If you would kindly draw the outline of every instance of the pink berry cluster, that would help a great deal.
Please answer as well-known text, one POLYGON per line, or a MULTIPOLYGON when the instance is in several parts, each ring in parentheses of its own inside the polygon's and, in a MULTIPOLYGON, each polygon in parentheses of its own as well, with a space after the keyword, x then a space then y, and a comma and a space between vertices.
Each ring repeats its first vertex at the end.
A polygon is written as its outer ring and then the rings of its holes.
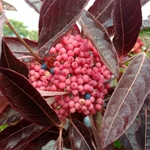
POLYGON ((47 91, 62 91, 69 92, 69 94, 61 96, 55 96, 55 101, 52 106, 58 115, 61 120, 67 119, 65 118, 69 116, 70 112, 71 113, 79 112, 87 116, 91 113, 94 114, 102 109, 103 101, 105 95, 107 94, 110 87, 109 83, 106 82, 112 77, 111 73, 106 67, 101 60, 97 51, 88 39, 83 39, 79 34, 74 36, 72 35, 68 35, 63 37, 60 42, 50 49, 49 53, 51 56, 44 59, 45 64, 41 65, 39 63, 35 62, 30 63, 29 70, 29 79, 33 86, 36 88, 47 91))
POLYGON ((138 37, 136 42, 134 46, 131 51, 131 53, 136 54, 141 52, 142 46, 144 46, 144 44, 141 40, 140 37, 138 37))

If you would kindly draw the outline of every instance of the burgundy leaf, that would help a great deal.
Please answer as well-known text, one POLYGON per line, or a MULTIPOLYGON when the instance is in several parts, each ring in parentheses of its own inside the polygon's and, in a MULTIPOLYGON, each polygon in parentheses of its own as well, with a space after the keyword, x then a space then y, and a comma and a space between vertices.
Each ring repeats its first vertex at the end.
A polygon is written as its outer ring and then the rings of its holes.
MULTIPOLYGON (((137 142, 140 148, 140 150, 146 150, 150 149, 150 143, 149 145, 150 141, 150 122, 149 124, 150 120, 150 110, 149 110, 145 108, 149 108, 149 106, 145 106, 145 102, 144 105, 140 111, 138 118, 139 120, 139 124, 140 124, 138 129, 135 134, 136 136, 137 142)), ((146 99, 145 101, 149 101, 150 99, 150 94, 146 99)))
POLYGON ((69 136, 70 142, 71 140, 72 149, 75 150, 94 150, 93 145, 92 147, 92 142, 91 133, 89 129, 83 124, 77 120, 75 119, 71 120, 73 121, 70 120, 69 136))
POLYGON ((150 1, 150 0, 141 0, 141 5, 143 6, 150 1))
POLYGON ((107 20, 111 18, 111 16, 113 5, 113 0, 104 0, 98 1, 100 0, 95 0, 94 4, 90 7, 88 11, 94 16, 96 20, 97 20, 102 24, 107 20))
POLYGON ((97 150, 102 150, 101 144, 100 141, 100 137, 98 132, 94 124, 93 117, 92 115, 88 116, 90 117, 90 120, 92 132, 94 137, 97 148, 97 150))
MULTIPOLYGON (((62 150, 63 149, 62 136, 61 134, 60 134, 56 141, 54 146, 53 149, 54 150, 62 150)), ((61 130, 60 131, 61 133, 61 130)))
POLYGON ((5 109, 9 104, 9 103, 5 97, 3 95, 0 89, 0 114, 4 111, 2 110, 6 110, 5 109))
MULTIPOLYGON (((2 44, 3 31, 3 27, 5 20, 6 22, 6 17, 4 12, 3 14, 1 14, 0 18, 0 60, 1 58, 2 49, 2 45, 1 42, 2 44)), ((2 13, 3 12, 2 8, 3 10, 2 6, 0 8, 0 12, 2 13)), ((1 4, 1 2, 0 0, 0 6, 1 4)))
POLYGON ((6 124, 15 124, 13 123, 17 122, 21 120, 21 117, 19 113, 15 111, 12 107, 9 106, 8 105, 0 115, 0 126, 6 124))
MULTIPOLYGON (((8 46, 9 48, 17 58, 25 55, 31 55, 31 54, 26 47, 22 44, 18 38, 14 37, 3 37, 3 38, 8 46)), ((24 39, 24 40, 35 53, 37 52, 38 48, 37 46, 37 42, 27 39, 24 39)))
POLYGON ((113 42, 115 47, 117 51, 119 56, 123 56, 129 52, 132 48, 136 42, 138 36, 140 31, 141 23, 142 25, 142 20, 141 5, 140 0, 114 0, 114 6, 113 15, 114 23, 115 35, 113 39, 113 42))
POLYGON ((61 37, 71 29, 76 22, 89 0, 45 0, 41 8, 39 23, 39 40, 38 47, 40 48, 39 52, 39 56, 43 58, 48 52, 50 48, 51 47, 58 42, 61 37))
POLYGON ((1 57, 2 55, 0 62, 1 67, 8 68, 14 70, 19 73, 25 76, 26 77, 28 77, 28 70, 27 65, 19 60, 13 55, 5 41, 5 39, 3 39, 2 46, 2 53, 1 57))
POLYGON ((0 133, 0 149, 3 150, 10 150, 15 149, 20 146, 27 143, 35 138, 47 130, 48 129, 41 126, 34 124, 25 120, 23 120, 21 121, 15 125, 13 126, 8 127, 4 130, 1 132, 0 133))
POLYGON ((29 142, 23 150, 41 150, 43 146, 47 144, 48 142, 52 140, 56 140, 58 136, 58 134, 57 133, 47 132, 49 131, 45 132, 36 138, 34 140, 29 142))
POLYGON ((105 147, 117 139, 127 130, 134 120, 142 106, 144 102, 144 101, 149 93, 150 85, 150 60, 146 55, 144 52, 138 55, 134 58, 121 78, 112 95, 109 101, 106 112, 105 113, 103 118, 101 132, 100 131, 101 137, 102 146, 105 147))
POLYGON ((135 120, 129 128, 119 139, 123 145, 126 149, 127 150, 141 150, 138 146, 138 144, 135 137, 135 133, 138 128, 138 124, 136 120, 135 120))
POLYGON ((40 13, 40 10, 42 3, 40 0, 25 0, 26 3, 31 7, 38 13, 40 13))
POLYGON ((102 24, 103 24, 103 26, 107 29, 108 33, 110 33, 111 36, 113 29, 113 22, 111 18, 113 16, 111 16, 113 8, 113 0, 95 0, 94 4, 90 7, 88 11, 94 16, 96 20, 102 24))
POLYGON ((81 19, 80 17, 79 22, 82 27, 84 33, 92 42, 95 47, 98 51, 100 55, 101 59, 110 71, 116 76, 118 76, 118 61, 117 54, 114 52, 113 47, 111 43, 110 39, 106 32, 104 27, 95 20, 91 14, 85 11, 82 14, 81 19))
POLYGON ((59 119, 57 115, 53 110, 46 102, 40 94, 30 83, 25 77, 12 70, 1 68, 0 69, 1 74, 0 83, 0 88, 1 88, 3 93, 8 100, 14 108, 17 111, 26 119, 32 122, 42 126, 54 126, 54 125, 58 126, 60 123, 59 119))

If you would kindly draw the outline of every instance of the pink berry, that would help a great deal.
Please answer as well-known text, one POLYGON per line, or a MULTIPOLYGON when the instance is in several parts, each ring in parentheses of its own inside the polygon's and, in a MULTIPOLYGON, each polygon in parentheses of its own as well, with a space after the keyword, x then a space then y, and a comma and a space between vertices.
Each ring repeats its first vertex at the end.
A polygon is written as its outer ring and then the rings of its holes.
POLYGON ((37 79, 39 79, 40 75, 38 72, 35 72, 34 77, 37 79))
POLYGON ((78 94, 78 90, 72 90, 71 93, 72 91, 72 95, 77 96, 78 94))
POLYGON ((53 47, 52 47, 49 52, 51 54, 55 54, 57 52, 55 48, 53 47))
POLYGON ((70 108, 74 107, 75 104, 74 101, 70 100, 72 101, 69 101, 68 105, 70 108))
POLYGON ((62 75, 59 75, 59 79, 62 83, 63 82, 66 80, 66 77, 62 75))
POLYGON ((77 62, 73 62, 71 65, 73 69, 76 69, 78 67, 78 63, 77 62))
POLYGON ((87 83, 90 81, 90 77, 87 75, 83 75, 83 80, 86 84, 87 83))
POLYGON ((59 74, 60 72, 60 68, 58 67, 54 67, 54 72, 55 74, 59 74))
POLYGON ((70 108, 70 113, 75 113, 76 109, 73 107, 74 108, 70 108))
POLYGON ((55 61, 54 64, 55 67, 59 67, 60 63, 59 61, 55 61))
POLYGON ((39 72, 40 75, 43 76, 45 75, 45 70, 43 69, 42 68, 39 72))
POLYGON ((71 85, 71 87, 73 90, 77 89, 78 85, 76 82, 72 82, 71 85))
POLYGON ((98 111, 102 109, 102 106, 100 104, 96 104, 95 107, 96 111, 98 111))
POLYGON ((63 74, 61 75, 68 76, 69 74, 69 70, 67 69, 63 69, 61 73, 63 74))
POLYGON ((46 87, 50 84, 49 83, 47 80, 44 80, 42 83, 43 86, 46 87))
POLYGON ((55 47, 58 52, 59 52, 62 47, 63 47, 62 44, 58 43, 55 47))
POLYGON ((73 50, 73 45, 71 44, 67 44, 66 46, 66 50, 69 50, 67 51, 72 50, 73 50))
POLYGON ((81 105, 79 103, 75 103, 75 108, 76 110, 80 110, 81 109, 81 105))
POLYGON ((63 90, 66 86, 65 82, 60 82, 58 85, 59 88, 63 90))
POLYGON ((40 65, 35 65, 34 68, 35 71, 38 72, 39 72, 41 68, 40 65))
POLYGON ((64 68, 69 68, 70 67, 70 63, 67 61, 65 62, 64 63, 64 68))
POLYGON ((83 85, 78 85, 78 91, 81 92, 85 89, 84 88, 83 85))
POLYGON ((85 106, 88 107, 90 106, 91 102, 90 100, 86 100, 85 102, 85 106))

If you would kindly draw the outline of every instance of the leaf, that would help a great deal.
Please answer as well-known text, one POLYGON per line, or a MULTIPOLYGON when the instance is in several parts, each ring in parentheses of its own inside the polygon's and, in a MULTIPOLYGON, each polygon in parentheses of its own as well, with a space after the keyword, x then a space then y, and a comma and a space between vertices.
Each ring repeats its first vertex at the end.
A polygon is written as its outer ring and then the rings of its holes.
MULTIPOLYGON (((3 27, 5 20, 6 22, 6 17, 4 12, 1 16, 0 14, 0 60, 1 58, 2 48, 1 48, 2 46, 1 42, 2 44, 3 31, 3 27)), ((1 5, 1 1, 0 3, 1 5)))
POLYGON ((138 146, 138 144, 135 137, 135 133, 138 127, 138 124, 136 120, 135 120, 129 128, 119 139, 123 145, 127 150, 140 150, 138 146))
POLYGON ((12 70, 1 68, 0 69, 1 74, 0 83, 0 87, 3 93, 7 99, 11 104, 15 110, 19 112, 24 118, 32 122, 42 126, 54 126, 54 125, 58 126, 60 123, 59 119, 57 115, 52 108, 50 108, 46 102, 40 94, 30 83, 25 77, 12 70))
POLYGON ((9 103, 6 98, 5 98, 1 92, 1 89, 0 91, 0 115, 2 113, 5 108, 9 105, 9 103))
MULTIPOLYGON (((53 150, 62 150, 63 148, 63 144, 62 135, 60 133, 59 136, 56 141, 54 145, 53 150)), ((61 129, 60 132, 62 132, 61 129)))
POLYGON ((142 106, 144 102, 145 99, 149 93, 150 85, 150 59, 146 56, 145 52, 138 54, 131 62, 127 69, 121 78, 112 95, 107 106, 107 108, 102 121, 102 126, 100 135, 101 137, 102 147, 105 147, 120 137, 129 127, 131 125, 142 106))
POLYGON ((84 33, 92 42, 94 46, 98 51, 100 55, 101 59, 110 71, 117 77, 118 75, 118 61, 117 54, 114 52, 113 47, 111 43, 110 39, 105 30, 105 28, 96 21, 91 14, 85 11, 82 14, 81 19, 80 17, 79 22, 82 28, 84 33))
POLYGON ((25 0, 26 3, 31 7, 38 13, 40 13, 40 11, 42 3, 40 0, 25 0))
POLYGON ((141 0, 141 5, 143 6, 150 1, 150 0, 141 0))
POLYGON ((47 130, 48 129, 43 127, 32 123, 24 120, 23 120, 21 121, 15 125, 13 126, 8 127, 4 130, 1 132, 0 133, 0 148, 4 150, 10 150, 15 149, 20 146, 27 143, 41 134, 47 130))
POLYGON ((102 150, 101 144, 100 141, 100 137, 98 132, 94 124, 93 118, 91 114, 89 117, 90 117, 90 120, 92 132, 94 137, 97 148, 97 150, 102 150))
POLYGON ((77 120, 75 119, 71 120, 70 121, 69 136, 70 142, 71 140, 72 149, 75 150, 94 150, 93 146, 92 145, 91 133, 89 129, 83 124, 77 120))
POLYGON ((142 24, 142 20, 141 5, 140 0, 114 0, 113 4, 113 17, 114 23, 115 35, 113 39, 113 42, 119 56, 123 56, 129 52, 132 48, 136 42, 138 36, 140 31, 140 28, 142 24))
POLYGON ((71 0, 45 0, 41 8, 39 23, 39 40, 38 44, 39 50, 39 56, 43 58, 48 52, 50 48, 51 47, 57 43, 63 35, 69 31, 74 25, 79 17, 80 17, 81 13, 87 4, 89 0, 75 0, 77 1, 71 0))
POLYGON ((112 35, 113 31, 113 22, 111 18, 112 17, 111 13, 112 15, 113 5, 113 0, 95 0, 94 4, 87 10, 94 16, 94 17, 99 23, 103 24, 103 25, 107 30, 110 35, 112 35))
MULTIPOLYGON (((146 107, 141 107, 143 108, 140 111, 138 118, 139 120, 139 124, 140 124, 138 129, 135 134, 137 142, 140 148, 140 150, 149 150, 150 148, 150 125, 149 121, 150 123, 150 110, 146 109, 147 105, 146 107)), ((150 97, 148 96, 146 99, 146 101, 148 101, 150 97)))
POLYGON ((15 111, 12 107, 9 106, 8 105, 0 115, 0 126, 5 124, 9 124, 7 125, 13 124, 21 120, 21 117, 19 113, 15 111))
POLYGON ((23 150, 45 150, 43 149, 45 145, 47 145, 48 142, 52 140, 56 140, 58 136, 58 134, 47 131, 45 132, 36 138, 32 141, 31 141, 27 144, 23 150))
POLYGON ((13 55, 5 41, 5 39, 3 39, 2 46, 3 50, 2 48, 2 57, 0 61, 0 66, 2 67, 11 69, 25 76, 26 77, 28 77, 28 70, 27 65, 22 62, 19 60, 13 55))
POLYGON ((52 92, 48 91, 38 90, 39 92, 43 97, 48 96, 57 96, 61 95, 70 94, 67 92, 52 92))
MULTIPOLYGON (((18 38, 14 37, 3 37, 3 38, 8 46, 9 48, 17 58, 25 55, 31 55, 31 54, 26 47, 22 44, 18 38)), ((24 39, 25 41, 34 52, 36 53, 38 49, 37 44, 37 42, 27 39, 24 39)))
POLYGON ((6 10, 17 11, 17 9, 12 5, 8 3, 3 0, 2 0, 2 4, 4 9, 6 10))

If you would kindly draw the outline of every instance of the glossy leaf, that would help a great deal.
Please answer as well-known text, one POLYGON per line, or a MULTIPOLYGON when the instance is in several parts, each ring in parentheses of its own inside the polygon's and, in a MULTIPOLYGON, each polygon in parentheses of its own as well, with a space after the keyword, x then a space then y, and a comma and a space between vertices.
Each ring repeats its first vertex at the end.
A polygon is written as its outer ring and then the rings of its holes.
POLYGON ((146 131, 145 129, 146 136, 145 134, 146 138, 145 145, 145 150, 149 150, 150 148, 150 110, 146 109, 146 125, 145 123, 146 127, 146 131))
POLYGON ((0 115, 0 126, 6 124, 10 125, 15 123, 21 120, 21 117, 19 113, 15 111, 12 107, 9 106, 8 105, 0 115))
POLYGON ((32 122, 42 126, 52 126, 60 124, 58 117, 52 108, 50 108, 46 102, 40 94, 29 82, 25 77, 12 70, 1 68, 0 69, 1 74, 0 83, 0 88, 1 88, 3 93, 8 100, 14 108, 17 111, 26 119, 32 122))
MULTIPOLYGON (((14 37, 3 37, 3 38, 8 46, 9 48, 17 58, 25 55, 31 55, 27 48, 22 44, 18 38, 14 37)), ((24 39, 25 41, 34 52, 36 53, 38 49, 37 44, 37 42, 27 39, 24 39)))
POLYGON ((133 47, 136 42, 138 36, 140 31, 140 28, 142 24, 142 20, 141 5, 140 0, 114 0, 113 5, 113 15, 114 25, 115 35, 113 39, 113 42, 115 47, 117 51, 119 56, 123 56, 129 52, 133 47))
POLYGON ((2 48, 2 55, 1 55, 2 57, 0 61, 0 66, 6 68, 8 68, 14 70, 19 73, 25 76, 26 77, 28 77, 28 70, 27 65, 22 62, 19 60, 13 55, 5 41, 5 39, 3 39, 2 48))
POLYGON ((85 150, 83 149, 88 150, 94 150, 93 146, 92 145, 91 133, 89 129, 83 124, 77 120, 76 119, 72 119, 74 120, 70 121, 69 134, 69 138, 71 142, 72 148, 74 150, 83 150, 81 149, 85 150))
POLYGON ((38 13, 40 13, 40 11, 42 3, 40 0, 25 0, 26 3, 31 7, 38 13))
POLYGON ((10 150, 15 149, 20 146, 27 143, 41 134, 47 130, 48 129, 43 127, 32 123, 24 120, 23 120, 21 121, 15 125, 13 126, 8 127, 4 130, 1 132, 0 133, 0 149, 6 150, 10 150))
POLYGON ((150 60, 146 55, 145 53, 141 53, 135 57, 130 64, 125 72, 121 78, 112 95, 109 101, 106 112, 105 113, 103 118, 101 132, 100 131, 101 137, 102 146, 105 147, 120 137, 129 127, 131 125, 142 106, 144 102, 144 101, 149 93, 150 85, 150 60))
POLYGON ((39 52, 39 56, 43 58, 48 52, 50 48, 51 47, 59 41, 61 37, 69 31, 73 26, 74 25, 81 14, 81 13, 85 7, 89 0, 75 0, 77 1, 71 0, 45 0, 41 8, 39 23, 39 38, 38 47, 40 48, 39 52))
POLYGON ((140 148, 139 148, 135 137, 135 133, 138 128, 138 124, 137 121, 134 121, 127 131, 122 135, 119 139, 123 145, 127 150, 140 150, 140 148))
POLYGON ((100 55, 101 59, 110 71, 116 76, 118 76, 118 69, 119 71, 117 55, 113 49, 113 47, 111 43, 110 39, 106 32, 105 28, 96 21, 91 14, 85 11, 82 14, 81 19, 80 17, 79 22, 82 27, 84 33, 92 42, 94 46, 98 51, 100 55))

